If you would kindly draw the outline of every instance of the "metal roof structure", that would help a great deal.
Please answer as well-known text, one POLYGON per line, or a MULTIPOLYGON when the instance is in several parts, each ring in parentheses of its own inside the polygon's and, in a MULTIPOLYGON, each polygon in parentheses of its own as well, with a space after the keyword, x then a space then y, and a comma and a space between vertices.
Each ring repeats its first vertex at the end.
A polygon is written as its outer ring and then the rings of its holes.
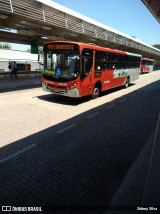
POLYGON ((14 29, 18 31, 15 33, 0 31, 0 41, 20 43, 26 44, 30 44, 32 40, 38 36, 40 43, 44 42, 44 37, 47 37, 48 40, 66 40, 82 42, 89 43, 94 43, 101 46, 122 50, 135 53, 142 54, 144 57, 160 59, 160 50, 157 49, 137 39, 111 28, 88 17, 60 5, 50 0, 0 0, 0 29, 14 29))
POLYGON ((144 4, 155 17, 160 24, 160 0, 141 0, 144 4))

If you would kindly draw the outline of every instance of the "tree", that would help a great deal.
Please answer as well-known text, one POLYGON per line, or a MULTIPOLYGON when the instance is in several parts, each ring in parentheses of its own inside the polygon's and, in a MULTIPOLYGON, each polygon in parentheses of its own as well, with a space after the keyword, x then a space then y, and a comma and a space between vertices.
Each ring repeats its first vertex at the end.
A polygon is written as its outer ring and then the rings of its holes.
POLYGON ((5 49, 11 49, 11 45, 9 43, 1 42, 0 44, 0 48, 5 49))
MULTIPOLYGON (((155 59, 154 62, 155 65, 160 65, 160 60, 159 59, 155 59)), ((159 49, 160 49, 160 44, 156 44, 152 46, 156 48, 159 49)))
POLYGON ((156 44, 152 46, 156 48, 159 49, 160 49, 160 44, 156 44))

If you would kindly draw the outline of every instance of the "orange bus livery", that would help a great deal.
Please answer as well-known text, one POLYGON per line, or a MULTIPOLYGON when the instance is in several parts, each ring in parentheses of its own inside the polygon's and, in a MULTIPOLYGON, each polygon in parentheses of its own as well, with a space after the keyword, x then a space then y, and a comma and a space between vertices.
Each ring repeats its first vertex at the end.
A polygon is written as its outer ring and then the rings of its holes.
POLYGON ((86 44, 77 42, 61 41, 45 42, 43 47, 44 61, 44 68, 42 76, 42 88, 46 91, 55 94, 71 97, 81 97, 89 95, 93 98, 97 98, 101 92, 112 88, 124 85, 126 88, 132 82, 138 79, 140 70, 141 55, 137 54, 129 53, 124 51, 116 50, 104 47, 97 46, 93 44, 86 44))
POLYGON ((153 66, 154 60, 153 59, 143 58, 141 60, 141 69, 140 67, 141 73, 148 73, 152 71, 153 71, 153 66))

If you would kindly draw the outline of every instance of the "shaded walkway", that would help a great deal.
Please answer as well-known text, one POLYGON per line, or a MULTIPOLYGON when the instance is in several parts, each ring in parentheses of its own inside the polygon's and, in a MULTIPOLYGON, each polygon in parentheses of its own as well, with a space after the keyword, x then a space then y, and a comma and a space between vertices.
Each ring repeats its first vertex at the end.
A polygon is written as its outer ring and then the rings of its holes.
POLYGON ((41 76, 39 73, 36 77, 34 74, 27 74, 23 75, 18 75, 18 78, 16 79, 13 77, 12 79, 7 75, 6 79, 5 76, 0 76, 0 93, 3 92, 18 90, 24 89, 37 87, 41 87, 41 76))

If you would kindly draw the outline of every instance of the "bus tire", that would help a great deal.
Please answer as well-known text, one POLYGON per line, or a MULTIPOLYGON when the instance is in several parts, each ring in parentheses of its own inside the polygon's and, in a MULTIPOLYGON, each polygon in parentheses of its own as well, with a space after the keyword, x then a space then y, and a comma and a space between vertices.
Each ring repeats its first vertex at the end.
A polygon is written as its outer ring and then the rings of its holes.
POLYGON ((131 78, 127 77, 124 87, 127 88, 128 88, 128 87, 130 83, 130 79, 131 78))
POLYGON ((99 85, 100 84, 96 84, 94 87, 92 95, 91 94, 92 99, 95 99, 99 96, 101 89, 99 85))

